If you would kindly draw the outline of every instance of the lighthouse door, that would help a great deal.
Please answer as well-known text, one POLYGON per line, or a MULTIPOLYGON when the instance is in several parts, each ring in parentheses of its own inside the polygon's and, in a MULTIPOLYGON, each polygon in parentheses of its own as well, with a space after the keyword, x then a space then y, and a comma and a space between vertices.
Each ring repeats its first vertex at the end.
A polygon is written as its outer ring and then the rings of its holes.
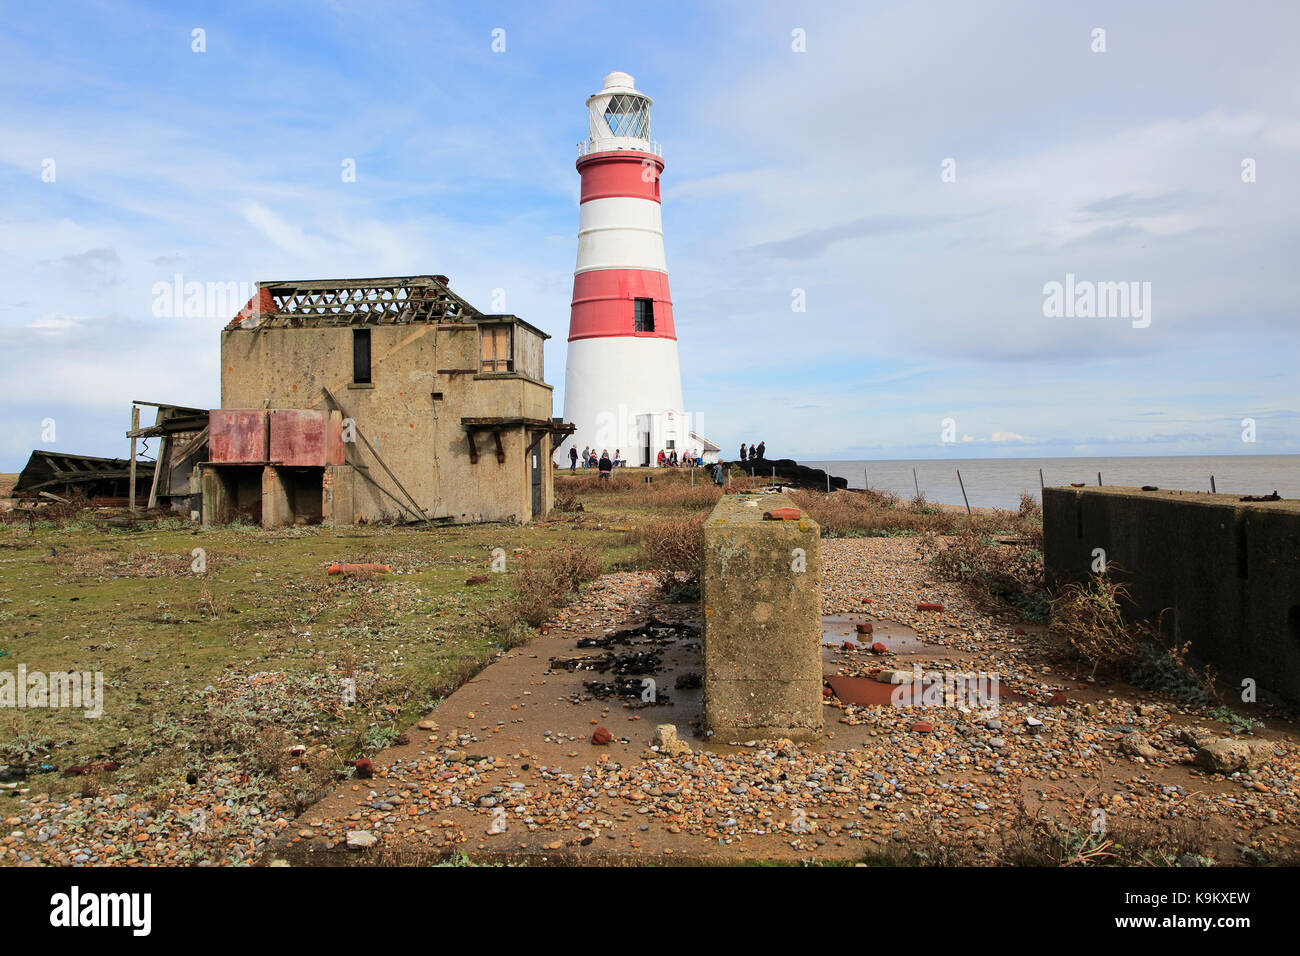
POLYGON ((652 449, 652 432, 650 415, 637 415, 638 446, 641 453, 641 467, 650 467, 654 460, 652 449))

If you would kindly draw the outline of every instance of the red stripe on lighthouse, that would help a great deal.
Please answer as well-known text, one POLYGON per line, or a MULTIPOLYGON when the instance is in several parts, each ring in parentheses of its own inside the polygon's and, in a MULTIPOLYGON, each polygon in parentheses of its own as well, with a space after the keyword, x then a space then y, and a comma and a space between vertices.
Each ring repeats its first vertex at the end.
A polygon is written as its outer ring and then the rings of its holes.
POLYGON ((581 202, 597 199, 622 197, 648 199, 659 203, 659 180, 664 167, 662 159, 650 153, 620 150, 591 154, 580 158, 576 165, 581 175, 581 202))
POLYGON ((643 337, 676 339, 673 321, 673 314, 667 276, 662 272, 622 269, 605 269, 575 274, 571 314, 569 341, 586 338, 614 336, 643 337), (635 303, 636 298, 653 299, 654 332, 638 332, 635 328, 635 303))

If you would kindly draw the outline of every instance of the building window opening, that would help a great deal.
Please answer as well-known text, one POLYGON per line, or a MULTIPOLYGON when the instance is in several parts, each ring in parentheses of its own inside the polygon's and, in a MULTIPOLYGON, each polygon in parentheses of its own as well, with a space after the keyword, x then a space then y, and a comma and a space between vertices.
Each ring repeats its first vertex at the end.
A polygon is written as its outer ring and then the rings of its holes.
POLYGON ((513 371, 511 339, 512 326, 507 324, 481 325, 481 372, 486 373, 513 371))
POLYGON ((353 329, 353 384, 371 384, 371 342, 369 329, 353 329))

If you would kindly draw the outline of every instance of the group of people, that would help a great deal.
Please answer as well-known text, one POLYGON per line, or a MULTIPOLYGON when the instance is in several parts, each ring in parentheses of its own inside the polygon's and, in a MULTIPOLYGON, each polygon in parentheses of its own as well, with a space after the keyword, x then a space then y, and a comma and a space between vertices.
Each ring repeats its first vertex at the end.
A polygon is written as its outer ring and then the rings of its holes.
MULTIPOLYGON (((615 449, 612 458, 607 449, 602 449, 598 455, 594 447, 586 445, 580 453, 575 445, 569 448, 570 470, 575 471, 579 465, 585 469, 590 468, 598 471, 600 479, 609 480, 613 469, 626 466, 628 462, 621 456, 621 449, 615 449)), ((657 467, 704 467, 702 453, 694 450, 679 456, 677 450, 660 449, 655 460, 657 467)), ((756 444, 741 444, 738 458, 741 462, 764 460, 766 455, 766 444, 764 440, 756 444)), ((726 480, 725 464, 718 460, 713 469, 714 484, 723 485, 726 480)))
POLYGON ((607 449, 602 450, 599 457, 593 447, 585 446, 580 456, 576 446, 571 446, 569 451, 570 465, 570 471, 576 470, 580 461, 583 469, 590 468, 599 470, 602 478, 607 478, 614 467, 621 467, 626 465, 626 461, 621 457, 621 450, 616 448, 612 459, 607 449))
MULTIPOLYGON (((611 458, 607 449, 601 451, 598 456, 593 446, 586 446, 580 453, 575 445, 569 448, 570 471, 575 471, 578 467, 596 469, 600 471, 602 477, 608 478, 613 468, 627 466, 627 461, 621 457, 621 449, 616 449, 611 458)), ((702 454, 694 450, 679 457, 677 450, 667 451, 662 449, 658 452, 656 463, 658 467, 702 467, 704 463, 702 454)))
POLYGON ((658 453, 656 460, 658 467, 677 467, 681 466, 692 467, 698 467, 703 465, 703 458, 697 451, 692 451, 688 454, 683 454, 680 459, 675 449, 668 452, 662 449, 658 453))

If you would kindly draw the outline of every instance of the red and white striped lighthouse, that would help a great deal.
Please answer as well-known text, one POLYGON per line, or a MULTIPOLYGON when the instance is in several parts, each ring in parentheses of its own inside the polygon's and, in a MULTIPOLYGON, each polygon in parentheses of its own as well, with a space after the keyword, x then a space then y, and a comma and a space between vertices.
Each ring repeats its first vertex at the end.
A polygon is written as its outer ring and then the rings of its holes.
POLYGON ((650 98, 636 90, 631 75, 615 71, 604 78, 604 89, 588 98, 589 139, 581 145, 577 168, 581 177, 580 221, 566 364, 564 418, 577 426, 571 440, 579 450, 590 445, 596 453, 618 449, 630 464, 653 464, 659 451, 689 452, 689 426, 684 414, 673 312, 663 242, 660 199, 661 149, 650 137, 650 98))

